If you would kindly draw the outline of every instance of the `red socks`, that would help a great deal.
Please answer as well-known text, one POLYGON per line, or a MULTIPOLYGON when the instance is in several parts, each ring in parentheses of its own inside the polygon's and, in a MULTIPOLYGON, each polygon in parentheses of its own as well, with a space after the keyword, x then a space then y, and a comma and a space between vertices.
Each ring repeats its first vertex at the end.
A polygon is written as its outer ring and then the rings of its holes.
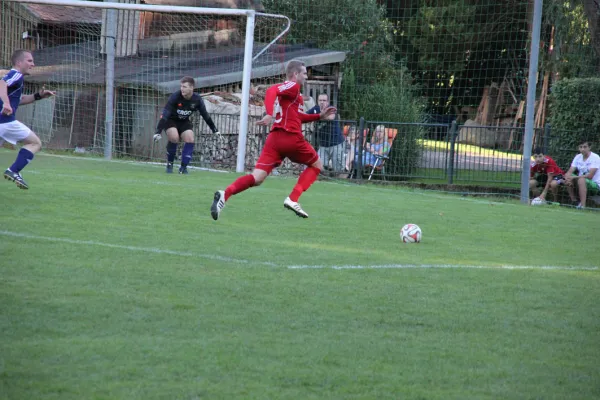
POLYGON ((225 193, 225 201, 227 201, 231 196, 239 193, 246 190, 251 187, 255 185, 255 179, 252 174, 248 174, 240 177, 236 179, 233 183, 226 188, 225 193))
MULTIPOLYGON (((302 193, 308 189, 317 179, 320 172, 320 169, 313 167, 307 167, 300 175, 297 183, 289 196, 292 201, 297 202, 302 193)), ((255 185, 255 178, 251 173, 238 178, 225 189, 225 202, 232 196, 246 190, 255 185)))
POLYGON ((297 183, 293 189, 289 197, 291 201, 297 202, 302 193, 308 189, 317 179, 320 172, 320 169, 313 167, 307 167, 300 175, 297 183))

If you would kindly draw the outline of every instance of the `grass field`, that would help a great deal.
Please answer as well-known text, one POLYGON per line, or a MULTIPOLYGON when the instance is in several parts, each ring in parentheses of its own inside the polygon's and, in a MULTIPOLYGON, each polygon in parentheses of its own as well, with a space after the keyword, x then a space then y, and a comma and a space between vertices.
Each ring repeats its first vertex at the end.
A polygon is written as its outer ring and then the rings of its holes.
MULTIPOLYGON (((193 170, 189 176, 166 175, 160 166, 39 155, 23 173, 32 189, 24 192, 8 181, 1 182, 0 257, 0 399, 540 399, 600 399, 600 327, 599 214, 552 207, 525 207, 516 203, 465 198, 424 191, 318 182, 300 199, 311 218, 303 221, 281 206, 296 179, 277 177, 230 200, 219 221, 211 220, 209 210, 213 192, 234 180, 235 174, 193 170), (411 222, 422 226, 423 243, 403 245, 397 236, 401 225, 411 222)), ((0 150, 0 165, 10 165, 16 153, 0 150)))

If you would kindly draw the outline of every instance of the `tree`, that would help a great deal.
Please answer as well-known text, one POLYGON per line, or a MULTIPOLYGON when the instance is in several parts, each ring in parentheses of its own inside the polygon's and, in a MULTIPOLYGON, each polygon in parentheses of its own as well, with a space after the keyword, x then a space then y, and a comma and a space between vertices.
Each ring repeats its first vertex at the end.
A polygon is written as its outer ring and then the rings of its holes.
POLYGON ((527 2, 520 0, 448 0, 410 1, 406 0, 402 2, 403 9, 388 8, 388 17, 394 21, 394 37, 397 57, 406 58, 409 69, 416 78, 428 100, 430 112, 440 114, 453 113, 453 106, 477 105, 480 101, 483 88, 492 82, 501 83, 505 76, 516 78, 517 97, 524 94, 523 76, 522 71, 526 68, 527 56, 526 52, 528 15, 527 2))
POLYGON ((346 60, 342 65, 342 88, 340 96, 341 114, 344 119, 356 119, 362 116, 368 119, 387 118, 394 121, 410 117, 411 121, 422 120, 421 100, 415 95, 413 80, 404 65, 395 59, 391 24, 385 17, 385 8, 379 5, 376 0, 311 0, 300 2, 296 0, 265 0, 263 3, 267 12, 288 15, 293 21, 292 29, 285 40, 293 44, 313 44, 320 48, 330 49, 347 52, 346 60), (405 103, 410 100, 411 106, 405 103))
POLYGON ((593 34, 594 30, 589 22, 590 17, 581 1, 545 0, 544 7, 542 37, 541 45, 542 45, 541 69, 552 72, 555 79, 597 76, 600 66, 600 52, 595 50, 593 46, 593 34))

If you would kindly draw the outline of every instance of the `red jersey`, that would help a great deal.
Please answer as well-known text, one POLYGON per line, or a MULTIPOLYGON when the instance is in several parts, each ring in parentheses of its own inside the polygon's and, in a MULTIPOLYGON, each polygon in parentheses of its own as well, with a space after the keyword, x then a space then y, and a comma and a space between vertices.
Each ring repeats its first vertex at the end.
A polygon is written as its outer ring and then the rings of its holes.
POLYGON ((320 119, 320 114, 313 114, 309 115, 304 113, 304 103, 302 95, 300 91, 300 85, 295 82, 287 81, 284 83, 272 86, 266 91, 265 102, 266 111, 268 115, 274 115, 274 123, 271 129, 282 129, 291 133, 302 134, 301 125, 306 122, 312 122, 320 119))
POLYGON ((530 165, 530 177, 533 177, 536 172, 542 174, 546 174, 551 173, 556 176, 557 175, 564 175, 564 172, 560 169, 556 163, 552 158, 548 156, 544 156, 544 161, 540 164, 535 163, 533 160, 530 165))

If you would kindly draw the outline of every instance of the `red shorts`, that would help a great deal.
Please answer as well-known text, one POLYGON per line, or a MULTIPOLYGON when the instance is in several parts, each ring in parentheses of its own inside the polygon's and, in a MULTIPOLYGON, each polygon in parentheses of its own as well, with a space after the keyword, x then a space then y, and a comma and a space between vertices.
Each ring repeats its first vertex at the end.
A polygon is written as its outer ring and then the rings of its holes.
POLYGON ((281 164, 285 158, 289 158, 292 162, 309 166, 316 162, 319 157, 316 151, 305 139, 301 134, 290 133, 281 129, 275 129, 269 133, 265 144, 257 162, 255 168, 263 170, 269 173, 275 168, 281 164))

